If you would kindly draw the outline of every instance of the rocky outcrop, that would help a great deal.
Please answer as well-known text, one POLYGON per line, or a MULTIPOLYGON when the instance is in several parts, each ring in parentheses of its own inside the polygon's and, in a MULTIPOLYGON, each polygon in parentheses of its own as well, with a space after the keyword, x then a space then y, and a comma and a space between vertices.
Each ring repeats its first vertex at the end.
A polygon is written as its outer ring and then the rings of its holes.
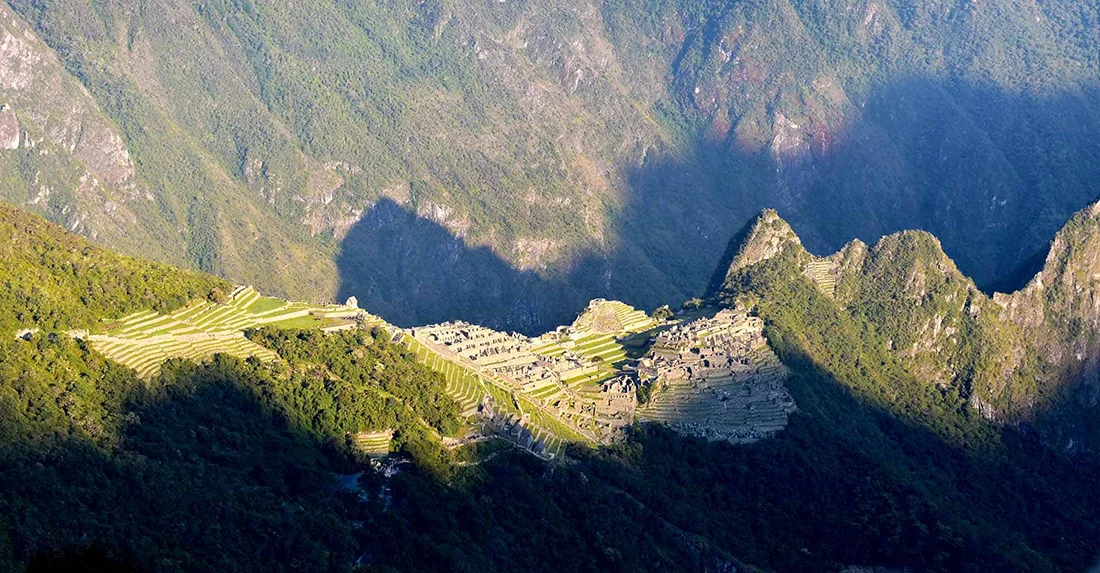
POLYGON ((31 150, 20 154, 20 168, 7 171, 8 176, 0 187, 0 197, 34 210, 70 230, 112 245, 134 254, 157 255, 170 246, 172 236, 163 234, 155 241, 143 226, 138 215, 153 196, 138 183, 135 164, 114 123, 104 115, 97 102, 78 80, 67 72, 52 50, 6 5, 0 5, 0 130, 0 149, 11 151, 22 147, 31 150))
POLYGON ((10 106, 2 106, 0 109, 0 149, 9 150, 13 150, 18 148, 20 143, 20 126, 15 114, 10 106))
POLYGON ((1100 202, 1076 214, 1054 238, 1044 267, 1023 290, 1010 294, 985 295, 956 266, 935 236, 915 230, 888 235, 870 247, 856 240, 829 257, 817 258, 804 251, 794 231, 773 212, 765 212, 735 240, 724 276, 727 280, 735 273, 793 247, 800 252, 788 261, 867 331, 863 334, 895 355, 905 370, 919 380, 964 399, 978 416, 1003 423, 1039 422, 1049 440, 1073 445, 1076 450, 1093 448, 1089 438, 1059 426, 1067 411, 1100 405, 1097 374, 1100 369, 1100 202))
POLYGON ((774 209, 766 209, 737 234, 730 242, 716 273, 711 282, 710 292, 714 293, 721 289, 724 284, 739 271, 748 267, 776 256, 786 248, 792 246, 801 247, 801 240, 786 221, 781 218, 774 209))
MULTIPOLYGON (((124 186, 135 176, 135 167, 120 135, 110 120, 103 116, 96 101, 75 79, 66 72, 51 50, 34 35, 27 24, 21 21, 6 5, 0 8, 0 95, 19 110, 25 121, 23 127, 37 144, 46 143, 56 147, 59 152, 70 154, 84 165, 90 174, 109 185, 124 186)), ((12 141, 4 137, 5 144, 12 141)))
MULTIPOLYGON (((1047 363, 1057 369, 1057 378, 1084 381, 1094 388, 1087 393, 1096 396, 1095 388, 1100 387, 1100 269, 1100 201, 1077 213, 1053 239, 1043 267, 1022 290, 1009 294, 995 293, 993 301, 1002 310, 1007 320, 1019 327, 1047 363)), ((1096 398, 1088 398, 1088 402, 1096 402, 1096 398)))

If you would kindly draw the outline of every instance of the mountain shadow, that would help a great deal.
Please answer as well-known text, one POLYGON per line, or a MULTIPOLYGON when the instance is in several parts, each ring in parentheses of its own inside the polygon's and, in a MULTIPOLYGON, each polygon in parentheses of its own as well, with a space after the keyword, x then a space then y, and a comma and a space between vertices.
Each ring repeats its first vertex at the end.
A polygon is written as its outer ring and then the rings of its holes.
POLYGON ((99 413, 106 418, 125 417, 120 434, 104 445, 76 436, 40 432, 37 428, 21 429, 31 437, 7 439, 0 453, 0 570, 4 568, 5 545, 9 545, 13 564, 26 564, 31 571, 203 571, 324 569, 334 562, 352 563, 358 554, 345 500, 329 491, 335 475, 345 467, 332 447, 303 433, 278 410, 265 403, 247 374, 227 375, 225 368, 193 367, 164 386, 136 392, 125 411, 99 413))
POLYGON ((460 319, 497 328, 531 332, 550 324, 568 323, 585 304, 581 289, 566 280, 546 280, 534 272, 515 269, 486 247, 471 248, 445 228, 433 221, 420 217, 389 199, 383 199, 374 205, 362 219, 352 227, 343 240, 337 262, 340 275, 339 299, 355 295, 361 306, 393 323, 403 327, 460 319))
POLYGON ((389 199, 381 199, 347 232, 336 262, 340 276, 339 299, 355 295, 362 307, 402 327, 460 319, 503 330, 511 330, 538 335, 561 324, 569 324, 593 297, 621 298, 647 309, 668 302, 679 302, 685 295, 661 281, 649 281, 637 270, 647 266, 628 253, 581 255, 570 267, 545 278, 535 271, 517 270, 487 247, 470 247, 440 224, 424 218, 389 199))
MULTIPOLYGON (((404 510, 392 517, 406 537, 393 541, 407 553, 417 552, 430 570, 473 570, 527 567, 532 570, 705 571, 838 571, 855 564, 927 571, 1038 571, 1079 570, 1092 561, 1097 526, 1090 513, 1098 508, 1090 493, 1096 485, 1095 466, 1052 451, 1009 430, 983 422, 981 435, 999 443, 955 444, 930 429, 870 403, 794 345, 781 343, 778 349, 795 374, 787 384, 800 407, 783 433, 758 443, 737 445, 683 436, 659 425, 640 425, 625 442, 597 448, 578 447, 570 451, 576 462, 549 470, 535 459, 519 454, 501 456, 479 467, 479 478, 458 487, 438 488, 417 475, 394 481, 394 491, 404 510), (572 547, 533 559, 522 545, 533 541, 538 547, 572 547), (452 515, 462 515, 465 527, 456 526, 452 515), (517 518, 529 526, 515 528, 517 518)), ((375 529, 371 536, 388 537, 387 530, 375 529)))
POLYGON ((737 121, 752 119, 729 113, 730 129, 717 135, 712 125, 722 117, 680 118, 691 142, 687 151, 658 145, 640 162, 619 165, 625 181, 625 205, 610 217, 611 250, 581 253, 563 267, 544 274, 517 269, 486 247, 471 248, 444 228, 383 198, 345 236, 338 259, 341 297, 356 295, 366 308, 401 326, 459 318, 532 334, 570 321, 591 297, 611 297, 648 309, 704 293, 732 235, 764 208, 774 208, 791 223, 811 252, 829 254, 856 237, 870 243, 891 232, 917 227, 935 234, 962 271, 985 290, 1011 291, 1025 284, 1054 233, 1073 213, 1100 195, 1100 106, 1100 90, 1094 87, 1045 96, 956 81, 905 78, 871 87, 864 97, 841 105, 845 123, 825 127, 807 98, 800 110, 770 111, 770 137, 750 146, 737 136, 737 121), (782 123, 800 112, 805 129, 782 123))
POLYGON ((1100 141, 1094 134, 1100 123, 1097 87, 1044 96, 1006 91, 994 86, 916 78, 906 78, 874 86, 865 97, 842 106, 846 123, 826 127, 808 98, 800 110, 771 110, 766 119, 775 134, 754 144, 737 135, 740 118, 730 113, 733 128, 717 135, 709 124, 727 120, 723 117, 706 117, 689 153, 651 153, 643 164, 626 166, 630 200, 617 226, 621 241, 637 245, 649 260, 687 292, 699 292, 706 285, 728 241, 743 224, 765 208, 775 208, 793 226, 811 252, 828 255, 856 237, 872 244, 885 234, 913 228, 929 231, 941 240, 946 251, 983 290, 1014 290, 1022 286, 1054 234, 1072 214, 1100 195, 1100 141))

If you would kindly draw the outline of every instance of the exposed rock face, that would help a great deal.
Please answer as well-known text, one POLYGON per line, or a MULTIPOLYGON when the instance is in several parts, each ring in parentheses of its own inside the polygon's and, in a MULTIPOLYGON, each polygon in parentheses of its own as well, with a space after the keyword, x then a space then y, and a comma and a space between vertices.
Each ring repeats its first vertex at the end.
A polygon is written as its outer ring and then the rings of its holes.
MULTIPOLYGON (((128 4, 10 2, 0 40, 0 103, 13 104, 28 140, 43 146, 20 182, 2 194, 119 249, 215 267, 203 253, 219 244, 222 271, 282 293, 303 282, 313 289, 298 298, 332 295, 331 260, 295 274, 282 263, 251 271, 251 260, 280 251, 297 250, 296 262, 331 257, 331 246, 385 198, 449 230, 468 249, 486 248, 503 262, 497 275, 518 269, 557 278, 586 263, 611 270, 578 290, 577 302, 603 295, 650 307, 682 301, 703 288, 732 229, 766 206, 781 208, 814 250, 838 247, 843 240, 917 226, 935 230, 968 271, 990 282, 1036 248, 1068 212, 1097 194, 1096 98, 1090 97, 1097 63, 1083 56, 1063 63, 1058 55, 1079 49, 1057 31, 1059 18, 1034 18, 1031 7, 1013 6, 1001 11, 1005 22, 1041 32, 1054 49, 1021 48, 1020 57, 967 59, 973 66, 942 61, 963 52, 943 40, 960 34, 991 50, 1017 45, 1011 26, 986 28, 988 10, 953 11, 949 4, 925 1, 904 9, 879 0, 826 10, 786 0, 713 5, 701 2, 647 4, 566 0, 550 3, 495 3, 492 10, 465 1, 442 9, 429 2, 395 6, 310 3, 308 19, 291 3, 272 3, 265 17, 188 2, 163 3, 158 10, 135 10, 128 4), (196 188, 231 212, 215 232, 188 225, 196 188), (1049 135, 1058 154, 1032 154, 1028 133, 1049 135), (345 74, 382 53, 394 56, 376 74, 345 74), (325 22, 325 33, 275 22, 325 22), (1043 219, 1023 233, 1013 225, 1039 215, 1043 219), (1034 68, 1065 72, 1052 79, 1034 68), (296 54, 290 68, 278 54, 296 54), (1033 193, 1032 180, 1049 186, 1033 193)), ((547 327, 556 322, 545 313, 517 318, 547 327)), ((434 293, 420 291, 413 304, 432 305, 434 293)), ((400 288, 411 299, 418 287, 406 279, 400 288)), ((378 275, 398 276, 399 266, 386 266, 378 275)))
POLYGON ((54 54, 6 4, 0 6, 0 102, 5 103, 0 113, 0 149, 13 150, 21 146, 34 149, 20 156, 21 168, 7 171, 11 175, 0 188, 0 197, 37 212, 72 231, 110 244, 126 252, 164 259, 174 237, 162 234, 154 241, 137 214, 152 197, 137 181, 136 168, 119 132, 80 82, 66 71, 54 54))
POLYGON ((796 249, 801 273, 849 314, 873 326, 874 331, 910 374, 943 390, 954 389, 963 396, 978 415, 991 420, 1010 423, 1058 419, 1043 428, 1048 440, 1077 449, 1099 447, 1098 436, 1085 436, 1057 421, 1079 415, 1065 413, 1079 407, 1090 409, 1100 404, 1100 233, 1100 202, 1077 213, 1054 238, 1043 269, 1020 291, 988 297, 960 272, 934 236, 920 231, 907 231, 887 236, 871 247, 855 240, 830 257, 818 258, 806 253, 793 233, 773 212, 765 212, 744 234, 725 275, 726 281, 738 271, 789 249, 796 249))
POLYGON ((11 150, 18 149, 20 142, 20 126, 13 110, 8 106, 3 106, 0 110, 0 149, 11 150))
POLYGON ((5 6, 0 9, 0 93, 20 109, 35 140, 51 143, 80 160, 95 177, 113 186, 125 185, 135 174, 135 167, 120 135, 109 120, 101 115, 98 105, 88 92, 66 72, 48 47, 35 37, 27 26, 5 6))
POLYGON ((781 218, 774 209, 766 209, 731 240, 717 272, 712 279, 710 291, 716 293, 726 281, 740 270, 769 259, 780 253, 789 246, 797 246, 801 249, 801 240, 786 221, 781 218))
MULTIPOLYGON (((1011 294, 995 294, 994 301, 1009 321, 1020 328, 1028 342, 1050 367, 1047 375, 1052 382, 1074 382, 1070 386, 1077 404, 1093 410, 1100 402, 1100 203, 1095 203, 1075 215, 1054 238, 1042 269, 1023 289, 1011 294)), ((1079 436, 1068 433, 1062 437, 1068 443, 1074 443, 1073 448, 1081 448, 1079 436)))

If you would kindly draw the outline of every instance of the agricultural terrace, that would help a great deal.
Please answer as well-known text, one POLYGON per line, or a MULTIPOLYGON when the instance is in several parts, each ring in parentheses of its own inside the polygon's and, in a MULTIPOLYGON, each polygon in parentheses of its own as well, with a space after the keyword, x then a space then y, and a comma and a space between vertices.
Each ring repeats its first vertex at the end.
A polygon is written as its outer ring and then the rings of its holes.
POLYGON ((835 294, 837 279, 837 271, 833 262, 828 258, 818 258, 814 257, 806 266, 805 273, 824 293, 831 296, 835 294))
POLYGON ((511 387, 507 382, 466 362, 460 357, 427 344, 405 333, 398 341, 408 346, 420 362, 445 376, 448 392, 459 404, 464 415, 469 417, 477 413, 479 404, 490 403, 495 415, 493 423, 502 428, 520 428, 515 432, 502 432, 505 436, 526 446, 541 455, 559 455, 566 442, 576 441, 591 442, 590 438, 561 421, 534 400, 511 387), (515 434, 523 434, 526 439, 515 434))
POLYGON ((657 325, 658 321, 648 316, 645 312, 619 301, 611 301, 603 299, 594 299, 589 305, 578 317, 571 326, 571 330, 579 332, 602 333, 615 333, 620 335, 645 331, 657 325))
POLYGON ((387 456, 390 452, 393 435, 393 430, 385 430, 376 432, 360 432, 351 436, 351 440, 354 447, 359 451, 371 458, 378 458, 387 456))
POLYGON ((359 318, 367 316, 357 308, 338 305, 316 305, 288 302, 278 298, 264 297, 250 287, 237 287, 224 305, 202 300, 169 314, 160 314, 153 311, 141 311, 113 321, 105 322, 99 330, 88 336, 89 344, 107 357, 135 370, 140 377, 148 379, 156 375, 164 361, 174 357, 198 361, 220 352, 243 358, 254 357, 267 361, 278 359, 274 352, 244 338, 243 330, 256 327, 340 329, 355 327, 359 318))

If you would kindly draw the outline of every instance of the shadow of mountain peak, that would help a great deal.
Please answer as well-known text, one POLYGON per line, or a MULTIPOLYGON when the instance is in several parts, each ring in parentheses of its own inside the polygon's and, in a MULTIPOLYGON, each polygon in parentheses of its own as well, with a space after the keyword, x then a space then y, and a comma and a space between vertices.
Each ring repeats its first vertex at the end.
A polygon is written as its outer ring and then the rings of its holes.
MULTIPOLYGON (((440 224, 419 216, 389 199, 381 199, 349 231, 343 240, 337 262, 340 277, 339 298, 356 296, 363 307, 399 326, 411 326, 459 319, 499 329, 510 329, 529 333, 571 320, 588 300, 566 280, 546 280, 533 271, 517 270, 487 247, 470 247, 440 224)), ((593 264, 585 259, 577 265, 582 268, 593 264)))
POLYGON ((706 127, 719 119, 681 117, 676 127, 696 133, 688 150, 652 153, 644 164, 626 168, 630 198, 619 229, 624 241, 637 243, 655 265, 672 276, 688 278, 701 291, 714 267, 678 269, 690 266, 678 259, 716 262, 735 231, 765 208, 779 208, 813 254, 830 254, 855 237, 868 242, 904 229, 924 229, 937 236, 953 259, 984 290, 1018 288, 1020 272, 1066 220, 1100 193, 1100 140, 1091 135, 1100 124, 1095 85, 1045 94, 1012 91, 992 85, 918 77, 899 77, 853 92, 840 121, 827 102, 784 104, 765 112, 737 108, 733 100, 721 120, 730 127, 719 135, 706 127), (747 145, 741 131, 753 132, 757 146, 747 145))

